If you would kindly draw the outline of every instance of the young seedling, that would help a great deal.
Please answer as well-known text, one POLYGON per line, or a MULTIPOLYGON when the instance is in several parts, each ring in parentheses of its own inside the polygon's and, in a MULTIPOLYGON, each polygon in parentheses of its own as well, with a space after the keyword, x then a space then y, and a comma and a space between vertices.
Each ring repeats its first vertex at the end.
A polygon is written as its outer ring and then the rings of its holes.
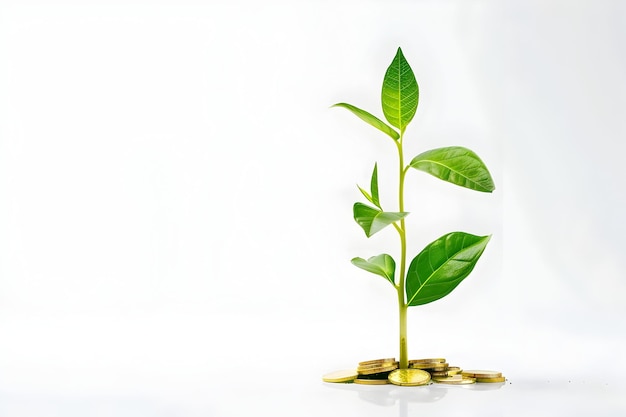
POLYGON ((398 211, 385 211, 379 199, 377 163, 374 165, 369 190, 358 188, 371 205, 356 202, 353 207, 354 219, 362 228, 368 238, 390 225, 398 232, 400 243, 400 268, 396 277, 396 263, 392 256, 385 253, 365 259, 358 257, 351 260, 354 265, 369 272, 379 275, 388 280, 397 292, 399 321, 400 369, 408 368, 407 325, 407 307, 426 304, 443 298, 456 288, 472 271, 490 239, 491 235, 477 236, 462 232, 452 232, 442 236, 426 246, 407 266, 407 229, 405 219, 409 213, 404 209, 404 186, 406 173, 412 168, 425 172, 450 183, 477 191, 491 193, 495 188, 491 175, 481 159, 469 149, 457 146, 439 148, 426 151, 416 156, 405 166, 403 143, 405 131, 415 114, 418 106, 419 88, 412 69, 399 49, 387 70, 383 82, 381 99, 383 112, 388 124, 368 112, 347 103, 337 103, 332 107, 342 107, 349 110, 361 119, 389 136, 397 148, 399 164, 398 211))

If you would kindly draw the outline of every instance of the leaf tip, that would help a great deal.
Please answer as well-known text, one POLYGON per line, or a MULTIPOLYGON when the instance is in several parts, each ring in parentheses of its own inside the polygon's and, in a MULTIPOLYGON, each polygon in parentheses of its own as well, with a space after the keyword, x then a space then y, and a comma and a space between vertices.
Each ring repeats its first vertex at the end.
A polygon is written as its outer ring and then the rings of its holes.
POLYGON ((483 247, 487 247, 486 246, 490 241, 492 237, 492 234, 487 234, 489 235, 482 236, 480 242, 484 242, 484 243, 483 247))

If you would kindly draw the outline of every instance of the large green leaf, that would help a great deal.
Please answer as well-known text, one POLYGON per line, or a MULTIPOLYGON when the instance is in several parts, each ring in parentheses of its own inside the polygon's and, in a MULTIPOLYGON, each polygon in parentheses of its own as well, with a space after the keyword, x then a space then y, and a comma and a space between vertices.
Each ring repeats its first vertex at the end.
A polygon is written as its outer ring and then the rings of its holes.
POLYGON ((400 220, 409 214, 408 212, 385 212, 357 202, 353 207, 354 219, 363 229, 367 237, 370 237, 374 234, 393 223, 400 220))
POLYGON ((385 278, 393 285, 395 285, 394 279, 395 273, 395 261, 389 254, 382 254, 370 258, 366 260, 357 256, 351 260, 352 264, 364 270, 381 276, 385 278))
POLYGON ((368 112, 346 103, 337 103, 331 107, 342 107, 347 109, 354 113, 357 116, 372 126, 380 130, 388 135, 395 140, 399 139, 399 134, 395 130, 379 119, 373 115, 368 112))
POLYGON ((409 267, 406 278, 407 305, 412 306, 426 304, 439 299, 447 295, 464 279, 470 274, 485 248, 491 236, 477 236, 461 232, 454 232, 443 236, 431 243, 414 258, 409 267))
POLYGON ((480 158, 472 151, 463 147, 454 146, 450 147, 439 148, 427 151, 417 156, 411 161, 410 166, 417 169, 428 173, 436 177, 454 184, 471 189, 483 192, 492 192, 495 188, 492 178, 487 168, 480 158))
POLYGON ((399 129, 403 132, 414 116, 418 105, 419 95, 419 88, 413 72, 410 66, 404 57, 400 48, 398 48, 397 53, 386 72, 383 83, 381 97, 383 112, 387 120, 393 126, 399 129))

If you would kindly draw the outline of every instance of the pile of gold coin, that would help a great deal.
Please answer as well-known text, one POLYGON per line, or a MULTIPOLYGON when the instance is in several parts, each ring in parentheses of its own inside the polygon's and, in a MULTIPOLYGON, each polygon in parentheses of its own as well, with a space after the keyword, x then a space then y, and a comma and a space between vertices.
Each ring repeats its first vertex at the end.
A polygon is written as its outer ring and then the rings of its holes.
POLYGON ((399 367, 399 363, 393 358, 388 358, 384 359, 379 359, 360 362, 357 368, 357 376, 353 382, 358 384, 369 385, 381 385, 389 383, 389 375, 399 367))
POLYGON ((459 367, 449 365, 445 358, 438 358, 416 359, 408 361, 408 369, 399 369, 399 363, 393 358, 384 358, 359 362, 357 370, 346 370, 338 371, 327 374, 322 377, 323 381, 334 383, 354 383, 366 385, 376 385, 393 384, 401 386, 414 386, 427 385, 432 381, 436 383, 458 385, 478 383, 497 383, 506 381, 501 372, 484 370, 463 370, 459 367))

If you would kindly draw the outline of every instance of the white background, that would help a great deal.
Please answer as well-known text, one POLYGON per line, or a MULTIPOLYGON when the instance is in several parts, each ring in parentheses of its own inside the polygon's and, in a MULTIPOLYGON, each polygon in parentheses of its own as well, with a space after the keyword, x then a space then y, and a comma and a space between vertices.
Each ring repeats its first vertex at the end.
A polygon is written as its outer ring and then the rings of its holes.
MULTIPOLYGON (((493 237, 474 272, 448 298, 409 311, 409 350, 412 357, 444 356, 457 366, 502 370, 511 382, 579 384, 576 392, 558 391, 557 398, 578 398, 569 412, 623 412, 617 379, 626 368, 623 259, 625 166, 626 104, 626 7, 622 2, 370 1, 363 2, 139 1, 0 2, 0 412, 3 416, 94 415, 273 415, 278 409, 298 415, 328 414, 322 403, 336 413, 380 415, 382 403, 398 404, 400 415, 423 406, 390 394, 374 405, 320 383, 322 373, 355 365, 360 360, 397 355, 397 310, 394 290, 384 280, 349 265, 350 257, 399 252, 397 238, 391 228, 367 239, 352 218, 352 204, 362 198, 354 184, 367 186, 374 161, 378 162, 383 205, 395 205, 396 154, 390 139, 332 103, 346 101, 380 116, 381 78, 400 45, 420 84, 420 105, 405 138, 407 158, 434 147, 460 145, 473 149, 489 167, 497 187, 493 194, 474 193, 413 171, 406 183, 410 254, 453 229, 493 237), (597 387, 587 403, 585 382, 597 387)), ((511 406, 522 396, 509 384, 489 398, 507 413, 537 411, 511 406)), ((459 390, 443 399, 429 394, 427 400, 451 405, 459 390)), ((467 404, 483 393, 469 392, 467 404)))

